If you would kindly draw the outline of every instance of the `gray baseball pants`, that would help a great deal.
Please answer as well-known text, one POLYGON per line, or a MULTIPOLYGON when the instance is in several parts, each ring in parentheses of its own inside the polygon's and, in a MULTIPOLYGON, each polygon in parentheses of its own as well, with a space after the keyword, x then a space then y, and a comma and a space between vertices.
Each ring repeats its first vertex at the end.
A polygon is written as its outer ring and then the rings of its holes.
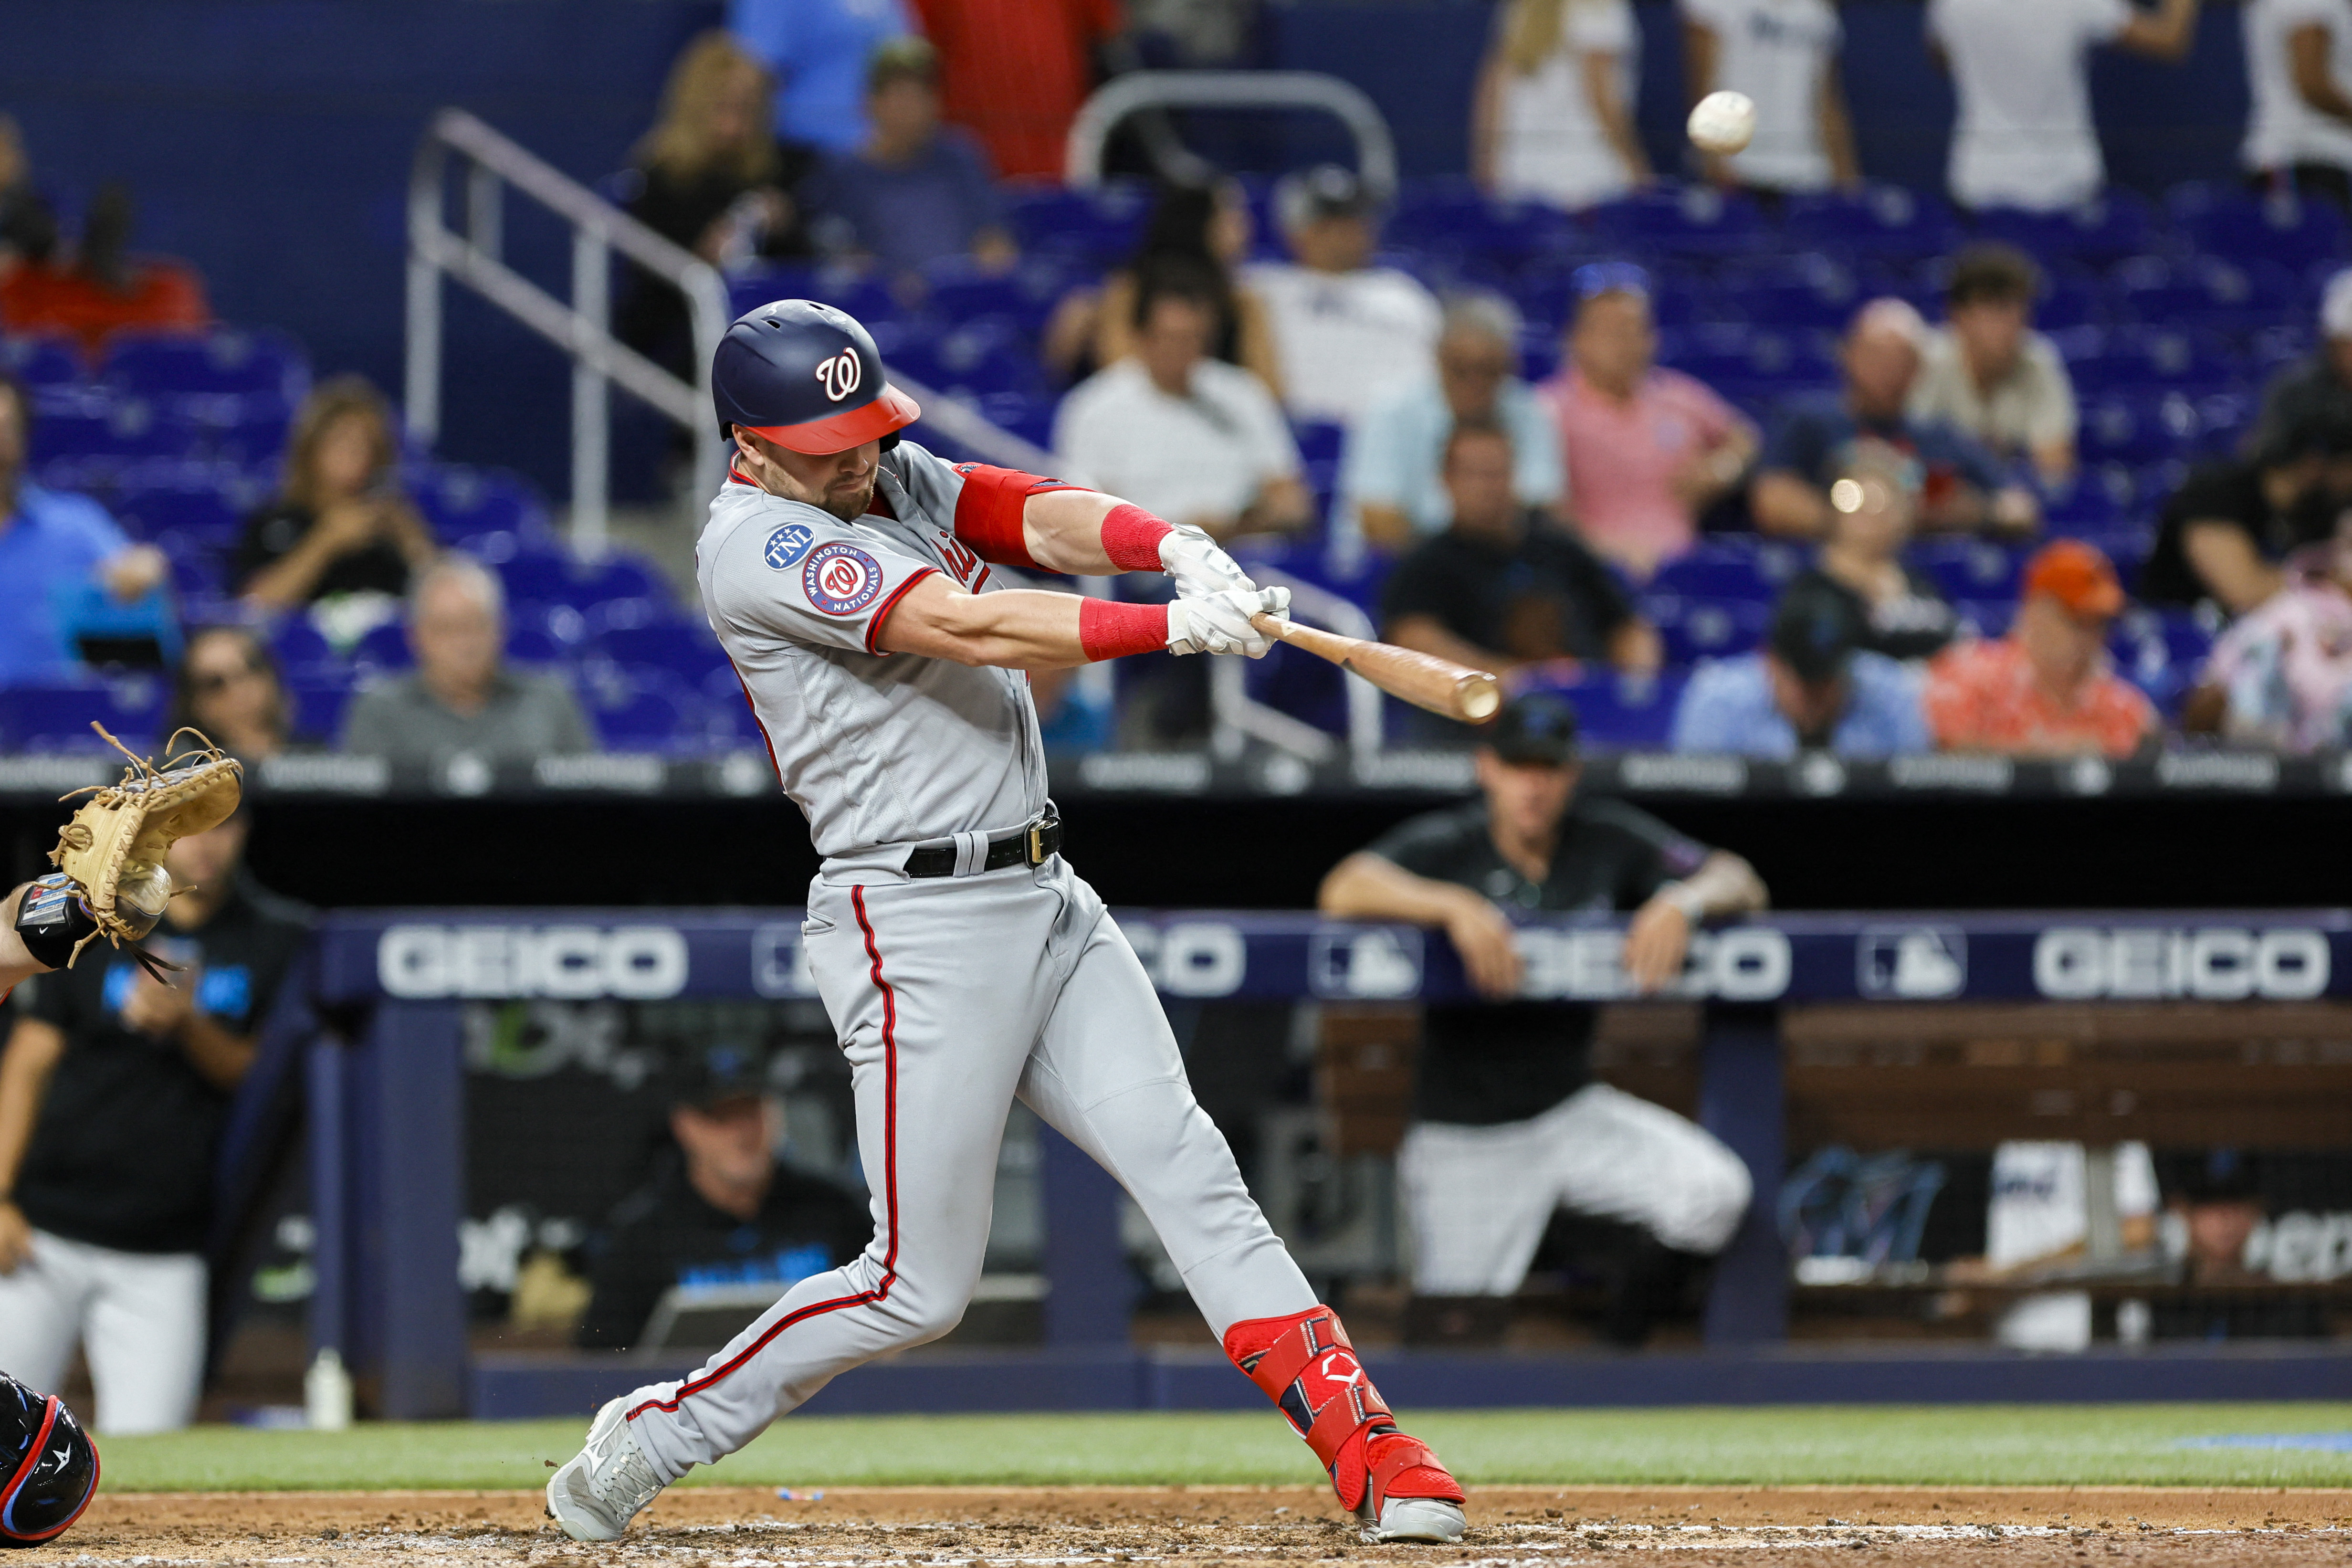
POLYGON ((626 1407, 637 1445, 665 1480, 737 1450, 842 1372, 884 1353, 939 1339, 957 1325, 980 1276, 991 1220, 994 1171, 1006 1117, 1015 1097, 1090 1155, 1123 1185, 1152 1224, 1213 1331, 1221 1337, 1233 1321, 1300 1312, 1317 1304, 1311 1289, 1252 1200, 1223 1136, 1195 1101, 1150 977, 1094 891, 1056 856, 1044 865, 922 881, 865 871, 866 883, 814 881, 803 934, 810 968, 853 1071, 861 1149, 877 1230, 866 1250, 845 1267, 801 1281, 690 1378, 637 1389, 626 1407))

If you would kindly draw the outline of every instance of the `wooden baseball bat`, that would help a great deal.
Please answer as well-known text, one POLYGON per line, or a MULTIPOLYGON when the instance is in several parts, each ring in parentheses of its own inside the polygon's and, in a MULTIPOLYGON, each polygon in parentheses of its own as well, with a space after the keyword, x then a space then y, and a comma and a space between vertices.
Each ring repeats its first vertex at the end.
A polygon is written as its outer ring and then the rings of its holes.
POLYGON ((1501 686, 1496 675, 1393 645, 1347 637, 1260 613, 1251 618, 1256 628, 1362 677, 1382 690, 1439 715, 1463 722, 1480 723, 1493 717, 1502 704, 1501 686))

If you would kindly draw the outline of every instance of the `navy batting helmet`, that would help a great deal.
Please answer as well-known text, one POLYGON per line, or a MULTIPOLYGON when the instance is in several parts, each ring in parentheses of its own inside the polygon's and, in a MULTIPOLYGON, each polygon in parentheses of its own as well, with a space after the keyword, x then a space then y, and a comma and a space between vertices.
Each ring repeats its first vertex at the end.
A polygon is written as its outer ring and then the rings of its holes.
POLYGON ((26 1547, 45 1543, 62 1534, 80 1515, 97 1490, 100 1465, 95 1445, 58 1398, 36 1392, 5 1373, 0 1373, 0 1547, 26 1547))
POLYGON ((854 318, 828 305, 799 299, 771 302, 742 315, 729 328, 713 357, 714 407, 721 426, 743 428, 791 450, 817 456, 843 451, 897 432, 920 416, 919 405, 887 384, 878 352, 868 331, 854 318))

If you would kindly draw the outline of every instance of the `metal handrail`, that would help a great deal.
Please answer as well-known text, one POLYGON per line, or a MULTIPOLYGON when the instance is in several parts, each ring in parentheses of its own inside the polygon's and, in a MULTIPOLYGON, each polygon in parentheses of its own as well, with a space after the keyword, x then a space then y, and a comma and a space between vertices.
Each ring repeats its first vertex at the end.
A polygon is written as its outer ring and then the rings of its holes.
MULTIPOLYGON (((732 314, 726 280, 718 270, 465 111, 446 108, 433 118, 416 153, 410 186, 405 410, 409 429, 428 445, 439 435, 443 326, 439 277, 454 277, 568 353, 572 360, 572 540, 583 555, 600 554, 606 544, 610 479, 607 384, 617 384, 689 431, 694 438, 696 495, 715 493, 725 472, 728 449, 711 412, 710 365, 732 314), (615 339, 610 331, 610 252, 616 252, 681 290, 689 310, 697 378, 691 384, 615 339), (568 305, 506 265, 501 258, 503 189, 510 184, 572 225, 573 298, 568 305), (467 162, 467 233, 458 236, 443 222, 446 163, 452 152, 467 162)), ((893 373, 889 380, 923 406, 923 423, 991 462, 1036 472, 1053 472, 1051 455, 955 399, 893 373)))
POLYGON ((452 276, 565 352, 572 361, 572 538, 583 555, 598 556, 606 547, 610 487, 609 385, 616 383, 694 434, 698 490, 716 489, 727 460, 711 409, 709 366, 729 321, 727 289, 717 268, 644 225, 464 110, 445 108, 434 116, 416 151, 409 190, 405 413, 411 432, 428 444, 439 435, 443 344, 442 274, 452 276), (611 255, 615 251, 679 289, 687 300, 698 380, 692 384, 615 339, 610 329, 611 255), (510 185, 563 219, 572 230, 572 300, 568 305, 506 265, 501 256, 503 191, 510 185), (460 236, 443 223, 446 165, 453 152, 466 162, 467 232, 460 236))
MULTIPOLYGON (((1246 693, 1244 664, 1235 657, 1211 660, 1212 748, 1228 760, 1238 756, 1248 739, 1254 738, 1314 763, 1330 761, 1339 744, 1328 731, 1255 700, 1246 693)), ((1362 609, 1343 596, 1276 571, 1255 567, 1251 576, 1262 585, 1289 587, 1292 616, 1343 635, 1370 639, 1376 636, 1376 626, 1362 609)), ((1352 671, 1342 671, 1348 714, 1347 751, 1351 761, 1361 764, 1378 757, 1382 750, 1383 700, 1379 689, 1352 671)))
POLYGON ((1341 79, 1322 73, 1301 71, 1137 71, 1114 79, 1087 100, 1070 126, 1066 145, 1066 181, 1074 189, 1094 189, 1102 183, 1102 156, 1112 130, 1122 121, 1138 111, 1160 108, 1283 108, 1323 110, 1340 120, 1356 142, 1360 174, 1369 188, 1383 203, 1393 197, 1399 183, 1394 141, 1383 114, 1365 92, 1341 79))

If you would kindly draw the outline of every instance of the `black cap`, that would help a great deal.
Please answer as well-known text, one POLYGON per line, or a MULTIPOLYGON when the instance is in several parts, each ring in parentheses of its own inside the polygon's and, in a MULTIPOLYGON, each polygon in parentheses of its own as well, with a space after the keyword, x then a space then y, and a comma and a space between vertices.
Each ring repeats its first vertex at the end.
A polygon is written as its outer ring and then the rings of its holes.
POLYGON ((1482 739, 1506 763, 1560 765, 1574 761, 1578 753, 1579 721, 1574 709, 1565 698, 1545 691, 1516 697, 1505 704, 1482 739))
POLYGON ((1324 218, 1361 216, 1371 213, 1377 203, 1358 173, 1337 163, 1326 163, 1286 177, 1276 188, 1276 210, 1285 228, 1296 228, 1324 218))
POLYGON ((1767 638, 1768 648, 1803 682, 1816 686, 1842 676, 1864 630, 1854 597, 1824 579, 1811 577, 1800 580, 1785 593, 1775 608, 1767 638))
POLYGON ((671 1067, 669 1100, 672 1105, 705 1108, 727 1101, 767 1094, 767 1061, 763 1052, 748 1045, 722 1043, 682 1051, 671 1067))
POLYGON ((2314 455, 2333 458, 2352 453, 2352 398, 2332 389, 2295 407, 2261 443, 2255 456, 2259 467, 2280 467, 2314 455))

